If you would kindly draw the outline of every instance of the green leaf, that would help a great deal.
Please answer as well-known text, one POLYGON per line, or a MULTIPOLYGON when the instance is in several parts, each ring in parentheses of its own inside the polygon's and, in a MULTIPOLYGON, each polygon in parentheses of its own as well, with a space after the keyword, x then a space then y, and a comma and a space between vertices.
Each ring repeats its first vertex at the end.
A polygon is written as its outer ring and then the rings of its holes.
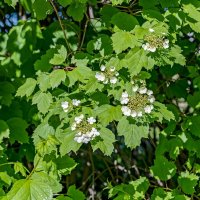
POLYGON ((117 32, 112 35, 113 47, 113 48, 117 54, 120 53, 128 48, 132 48, 136 46, 138 43, 136 39, 133 34, 132 34, 128 32, 122 31, 118 31, 120 32, 117 32))
POLYGON ((169 121, 172 119, 173 120, 175 120, 174 114, 170 111, 169 111, 165 105, 161 103, 157 102, 154 102, 155 109, 160 113, 156 113, 154 112, 153 111, 152 116, 158 117, 160 122, 162 122, 163 118, 169 121))
POLYGON ((102 127, 100 130, 100 139, 96 140, 95 140, 91 142, 93 150, 94 152, 96 149, 100 149, 105 155, 110 156, 112 153, 114 149, 113 143, 115 142, 115 137, 113 133, 109 129, 102 127))
POLYGON ((76 81, 85 82, 85 80, 87 80, 91 77, 92 73, 91 69, 87 67, 79 66, 77 67, 71 71, 70 70, 67 74, 68 79, 69 78, 70 83, 69 85, 70 87, 75 84, 76 81))
POLYGON ((67 51, 65 47, 62 45, 60 47, 59 45, 56 49, 57 51, 58 52, 54 54, 53 58, 50 59, 49 63, 53 65, 58 65, 63 64, 63 63, 66 59, 67 55, 67 51))
POLYGON ((140 178, 134 181, 132 181, 128 184, 123 184, 123 183, 114 187, 111 187, 109 191, 109 198, 113 197, 116 200, 126 200, 132 199, 137 200, 141 200, 145 199, 145 194, 148 189, 149 185, 149 183, 148 179, 144 177, 140 177, 140 178))
POLYGON ((195 191, 195 186, 196 186, 199 179, 200 178, 196 175, 192 173, 190 173, 187 171, 185 172, 181 172, 181 176, 178 177, 178 181, 179 185, 183 191, 184 193, 192 195, 195 191))
POLYGON ((66 78, 66 72, 62 69, 57 69, 59 70, 55 70, 52 72, 51 73, 49 76, 50 82, 50 86, 51 84, 52 89, 57 87, 61 84, 62 80, 64 82, 66 78))
POLYGON ((3 1, 14 8, 16 5, 18 1, 19 0, 5 0, 3 1))
POLYGON ((170 200, 174 197, 173 196, 171 192, 166 192, 161 188, 156 188, 155 190, 154 188, 153 194, 151 196, 151 200, 170 200))
POLYGON ((156 157, 156 158, 154 162, 154 166, 152 167, 151 168, 153 175, 157 178, 163 181, 166 181, 170 179, 175 175, 176 171, 176 164, 175 166, 174 162, 169 161, 163 156, 160 156, 156 157), (162 168, 160 164, 162 163, 162 168))
POLYGON ((20 118, 16 118, 16 117, 14 118, 10 118, 7 122, 8 125, 10 130, 10 139, 11 143, 15 143, 13 142, 17 141, 21 143, 28 143, 29 139, 28 134, 26 130, 26 129, 28 126, 27 122, 24 120, 20 118))
POLYGON ((52 13, 53 9, 49 1, 43 0, 35 0, 33 4, 33 9, 36 14, 37 19, 40 20, 44 19, 48 16, 47 15, 52 13))
POLYGON ((38 141, 35 147, 39 155, 43 156, 47 154, 49 154, 54 151, 57 152, 57 146, 59 143, 59 141, 54 137, 56 136, 49 135, 48 134, 47 139, 42 139, 41 137, 39 143, 38 141))
POLYGON ((88 94, 96 92, 97 90, 102 91, 102 90, 104 86, 103 84, 99 83, 95 77, 96 76, 94 76, 90 78, 84 87, 84 88, 86 92, 86 94, 88 94))
POLYGON ((77 163, 71 158, 67 155, 61 157, 59 157, 55 160, 55 164, 56 162, 58 172, 62 175, 66 175, 70 174, 73 169, 75 169, 75 168, 77 165, 77 163))
POLYGON ((0 180, 1 180, 9 186, 10 186, 12 182, 12 178, 6 173, 8 172, 0 172, 0 180))
POLYGON ((181 54, 182 52, 181 48, 179 46, 175 45, 172 47, 171 48, 169 52, 169 55, 172 59, 173 57, 174 62, 183 66, 186 64, 186 60, 184 56, 181 54))
POLYGON ((111 122, 115 120, 118 121, 122 117, 121 110, 120 106, 113 106, 106 104, 107 105, 103 105, 95 109, 94 112, 95 115, 98 116, 99 120, 100 121, 102 125, 106 126, 107 125, 111 122))
POLYGON ((200 128, 199 130, 200 124, 200 116, 193 116, 188 119, 189 123, 189 127, 188 128, 192 134, 198 137, 200 137, 200 128))
POLYGON ((21 176, 26 176, 26 171, 22 163, 18 162, 16 162, 14 163, 14 167, 15 173, 21 172, 20 173, 23 175, 21 176))
POLYGON ((26 180, 22 179, 16 182, 8 193, 7 196, 8 200, 40 200, 38 199, 52 200, 53 196, 50 186, 45 183, 40 182, 42 181, 36 180, 32 180, 30 179, 26 180))
POLYGON ((123 3, 127 3, 127 4, 131 1, 129 0, 111 0, 112 4, 114 5, 118 5, 123 3))
POLYGON ((51 135, 51 136, 55 134, 55 131, 53 127, 51 126, 46 122, 45 122, 43 123, 42 123, 39 125, 37 127, 34 131, 33 137, 34 139, 34 143, 36 144, 41 141, 41 138, 46 139, 51 135))
POLYGON ((0 100, 1 104, 8 106, 10 106, 10 105, 12 102, 13 97, 12 93, 16 92, 15 91, 15 89, 14 85, 7 81, 2 81, 4 82, 0 82, 0 100))
POLYGON ((49 93, 44 93, 40 91, 39 91, 33 96, 32 103, 33 104, 37 104, 37 105, 39 112, 40 112, 44 114, 48 112, 50 106, 53 101, 51 93, 47 92, 49 93))
POLYGON ((5 138, 9 138, 10 132, 9 128, 6 122, 2 120, 0 120, 0 143, 2 143, 4 137, 5 138))
POLYGON ((17 91, 16 96, 20 96, 22 97, 24 96, 29 97, 33 92, 36 86, 37 82, 35 79, 31 78, 27 78, 25 83, 21 86, 19 87, 17 91))
POLYGON ((85 196, 80 190, 76 189, 75 185, 73 185, 69 187, 67 192, 67 196, 71 197, 70 198, 69 200, 84 200, 87 198, 85 196))
POLYGON ((50 82, 49 74, 48 74, 44 72, 43 72, 39 74, 37 80, 38 85, 39 83, 39 87, 42 92, 46 92, 48 88, 50 88, 51 87, 50 82))
POLYGON ((62 139, 60 147, 60 152, 61 156, 63 156, 72 151, 74 152, 78 151, 78 150, 82 144, 77 143, 74 139, 76 133, 71 131, 69 128, 67 131, 66 129, 66 136, 63 138, 62 139))
POLYGON ((104 6, 103 6, 100 12, 102 16, 101 17, 102 21, 108 26, 110 26, 111 20, 113 15, 114 15, 120 11, 117 9, 117 8, 110 5, 106 5, 104 6))
POLYGON ((146 53, 143 49, 135 48, 129 52, 121 62, 121 65, 128 68, 128 69, 132 76, 137 75, 141 70, 144 66, 146 69, 150 69, 154 67, 155 61, 149 57, 146 56, 146 53))
POLYGON ((119 12, 113 16, 111 20, 111 22, 115 25, 120 29, 122 30, 129 31, 133 30, 136 25, 140 25, 139 24, 136 18, 133 16, 123 12, 119 12))
POLYGON ((77 2, 73 1, 75 2, 71 3, 67 10, 67 14, 72 17, 75 21, 81 21, 83 19, 85 11, 86 11, 86 5, 79 2, 77 2))
POLYGON ((58 2, 61 6, 65 7, 71 4, 72 2, 72 0, 58 0, 58 2))
POLYGON ((124 136, 126 146, 131 148, 135 148, 135 147, 140 145, 142 137, 143 138, 148 138, 149 128, 149 126, 147 125, 142 124, 140 125, 134 124, 130 122, 125 118, 127 117, 122 117, 122 118, 119 122, 117 128, 119 137, 120 136, 124 136))
POLYGON ((48 71, 52 68, 52 64, 49 63, 49 62, 54 55, 55 53, 56 55, 57 51, 55 48, 53 48, 48 50, 47 49, 46 54, 42 55, 39 61, 39 58, 34 64, 34 66, 35 70, 48 71))
POLYGON ((57 193, 61 192, 62 188, 62 186, 59 182, 57 178, 56 178, 52 175, 48 175, 51 174, 51 173, 48 174, 44 172, 40 171, 41 172, 36 172, 32 175, 32 179, 37 180, 37 181, 47 185, 50 186, 51 189, 53 193, 57 193))

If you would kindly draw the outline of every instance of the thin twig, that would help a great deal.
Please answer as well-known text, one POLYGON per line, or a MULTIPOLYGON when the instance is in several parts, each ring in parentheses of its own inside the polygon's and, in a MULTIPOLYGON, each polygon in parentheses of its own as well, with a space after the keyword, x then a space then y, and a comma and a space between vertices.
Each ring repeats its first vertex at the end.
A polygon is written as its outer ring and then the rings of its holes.
POLYGON ((81 50, 85 39, 86 31, 88 24, 89 20, 87 19, 84 27, 83 34, 81 42, 79 49, 81 50))
MULTIPOLYGON (((92 171, 92 188, 94 191, 95 183, 95 169, 92 155, 92 149, 90 146, 89 152, 89 156, 91 161, 92 171)), ((92 200, 94 200, 94 195, 92 195, 92 200)))
POLYGON ((53 2, 53 0, 49 0, 55 12, 59 22, 61 28, 63 32, 66 44, 69 51, 71 52, 71 49, 67 39, 67 36, 65 31, 60 17, 58 13, 58 11, 56 7, 53 2))

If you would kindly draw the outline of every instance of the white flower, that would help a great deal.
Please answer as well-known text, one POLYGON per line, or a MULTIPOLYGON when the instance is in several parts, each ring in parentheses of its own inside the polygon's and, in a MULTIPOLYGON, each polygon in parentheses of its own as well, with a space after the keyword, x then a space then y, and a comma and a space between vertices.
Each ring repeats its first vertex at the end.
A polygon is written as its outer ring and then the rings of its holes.
POLYGON ((138 118, 139 117, 142 117, 142 112, 141 111, 137 113, 138 118))
POLYGON ((105 71, 106 67, 103 65, 101 65, 100 69, 101 71, 105 71))
POLYGON ((150 98, 148 99, 150 103, 153 103, 155 101, 155 97, 154 96, 150 96, 150 98))
POLYGON ((142 47, 144 50, 147 50, 148 46, 147 44, 149 43, 146 44, 143 44, 142 47))
POLYGON ((132 111, 131 114, 132 117, 136 117, 137 116, 137 112, 136 111, 132 111))
POLYGON ((107 78, 106 80, 102 82, 105 84, 109 83, 108 82, 108 79, 107 78))
POLYGON ((71 127, 71 129, 73 132, 76 128, 76 123, 73 123, 71 127))
POLYGON ((77 124, 81 123, 82 119, 83 121, 84 115, 83 114, 79 115, 81 116, 75 117, 75 121, 77 124))
POLYGON ((126 97, 121 97, 120 101, 122 105, 123 104, 127 104, 129 101, 130 100, 126 97))
POLYGON ((189 40, 190 42, 194 42, 195 39, 192 37, 190 37, 189 40))
POLYGON ((164 43, 169 44, 169 40, 167 38, 166 40, 165 38, 164 43))
POLYGON ((99 136, 100 135, 99 131, 95 128, 93 127, 90 133, 91 133, 93 137, 99 136))
POLYGON ((115 67, 113 66, 111 66, 110 69, 111 72, 114 72, 115 71, 115 67))
POLYGON ((150 113, 152 111, 152 107, 149 105, 148 105, 145 107, 144 108, 145 113, 150 113))
POLYGON ((88 123, 91 124, 95 123, 96 121, 97 120, 93 117, 89 117, 87 120, 88 123))
POLYGON ((150 33, 155 32, 155 30, 151 28, 149 28, 149 32, 152 32, 150 33))
POLYGON ((191 32, 187 33, 188 38, 189 37, 192 37, 194 34, 194 32, 191 32))
POLYGON ((117 82, 117 78, 115 77, 111 77, 110 79, 110 83, 115 84, 117 82))
POLYGON ((147 90, 147 95, 149 95, 149 96, 153 94, 153 91, 151 90, 147 90))
POLYGON ((82 141, 83 143, 87 144, 90 140, 90 138, 84 137, 82 141))
POLYGON ((163 43, 163 48, 165 49, 169 48, 169 44, 167 43, 163 43))
POLYGON ((69 102, 66 101, 61 103, 61 107, 65 110, 69 107, 69 102))
POLYGON ((106 77, 104 77, 106 76, 102 73, 97 72, 95 76, 99 81, 104 81, 106 77))
POLYGON ((80 136, 82 137, 75 137, 74 140, 79 143, 82 143, 84 138, 84 136, 80 136))
POLYGON ((143 87, 139 88, 138 92, 141 94, 145 94, 147 92, 147 88, 143 87))
POLYGON ((123 107, 121 109, 123 113, 125 116, 130 116, 131 115, 131 111, 129 107, 125 106, 121 106, 123 107))
POLYGON ((117 72, 115 72, 115 76, 119 76, 119 73, 117 72))
POLYGON ((139 87, 137 86, 139 85, 136 85, 132 87, 132 91, 135 92, 137 91, 139 87))
POLYGON ((128 97, 128 93, 125 91, 126 92, 122 92, 122 96, 123 98, 127 98, 128 97))
POLYGON ((163 48, 165 49, 169 48, 169 40, 167 39, 165 39, 163 43, 163 48))
POLYGON ((74 99, 73 98, 72 103, 74 106, 79 106, 81 102, 80 100, 74 99))
POLYGON ((149 51, 154 52, 156 51, 156 47, 151 47, 151 45, 148 49, 149 51))

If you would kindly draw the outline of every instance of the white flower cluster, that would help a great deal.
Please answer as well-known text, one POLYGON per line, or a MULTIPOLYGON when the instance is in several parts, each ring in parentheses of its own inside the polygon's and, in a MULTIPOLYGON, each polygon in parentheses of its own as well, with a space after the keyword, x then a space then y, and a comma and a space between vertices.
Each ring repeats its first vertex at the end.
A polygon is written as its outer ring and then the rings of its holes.
POLYGON ((190 42, 194 42, 195 38, 194 32, 189 32, 188 34, 187 32, 187 36, 190 38, 188 39, 190 42))
MULTIPOLYGON (((65 102, 61 102, 61 107, 63 108, 64 112, 68 112, 70 105, 71 104, 67 101, 63 101, 65 102)), ((72 105, 75 106, 79 106, 81 102, 81 101, 76 99, 72 99, 72 105)))
POLYGON ((94 122, 95 124, 96 120, 94 117, 84 118, 84 116, 83 114, 79 115, 81 116, 75 117, 74 121, 76 121, 72 124, 71 129, 73 131, 77 131, 77 135, 76 133, 74 140, 79 143, 88 143, 89 141, 94 139, 95 137, 100 135, 99 131, 94 127, 94 122))
POLYGON ((114 66, 112 66, 108 69, 106 69, 106 66, 102 65, 100 68, 101 72, 96 72, 96 75, 95 76, 97 79, 98 80, 104 83, 104 84, 108 84, 110 82, 112 84, 113 84, 117 83, 117 79, 118 81, 117 77, 119 74, 116 70, 114 66))
POLYGON ((139 87, 138 85, 134 85, 132 89, 134 93, 134 95, 130 96, 129 95, 126 90, 123 92, 120 101, 122 105, 123 105, 121 109, 123 114, 126 116, 137 117, 142 117, 144 113, 150 114, 153 109, 153 105, 152 105, 155 100, 153 93, 151 90, 147 90, 147 88, 145 87, 139 87))
MULTIPOLYGON (((158 48, 163 48, 165 49, 169 48, 169 40, 167 39, 163 39, 165 38, 154 35, 150 35, 146 37, 145 40, 148 41, 144 44, 142 46, 143 49, 151 52, 155 52, 158 48)), ((150 34, 151 33, 155 32, 155 30, 151 28, 149 30, 150 34)))

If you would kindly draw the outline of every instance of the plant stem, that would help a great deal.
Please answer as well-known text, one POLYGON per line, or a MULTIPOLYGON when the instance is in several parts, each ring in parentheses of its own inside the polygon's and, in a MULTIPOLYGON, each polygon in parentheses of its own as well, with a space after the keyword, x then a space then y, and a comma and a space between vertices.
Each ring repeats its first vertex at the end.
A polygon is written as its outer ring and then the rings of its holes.
POLYGON ((31 172, 27 177, 26 180, 28 180, 32 175, 35 171, 41 159, 41 158, 40 156, 37 162, 31 172))
POLYGON ((49 0, 55 12, 59 22, 61 28, 63 32, 66 44, 69 51, 69 52, 73 52, 72 51, 70 47, 69 43, 67 39, 67 36, 65 31, 60 17, 58 13, 58 11, 56 7, 53 2, 53 0, 49 0))

